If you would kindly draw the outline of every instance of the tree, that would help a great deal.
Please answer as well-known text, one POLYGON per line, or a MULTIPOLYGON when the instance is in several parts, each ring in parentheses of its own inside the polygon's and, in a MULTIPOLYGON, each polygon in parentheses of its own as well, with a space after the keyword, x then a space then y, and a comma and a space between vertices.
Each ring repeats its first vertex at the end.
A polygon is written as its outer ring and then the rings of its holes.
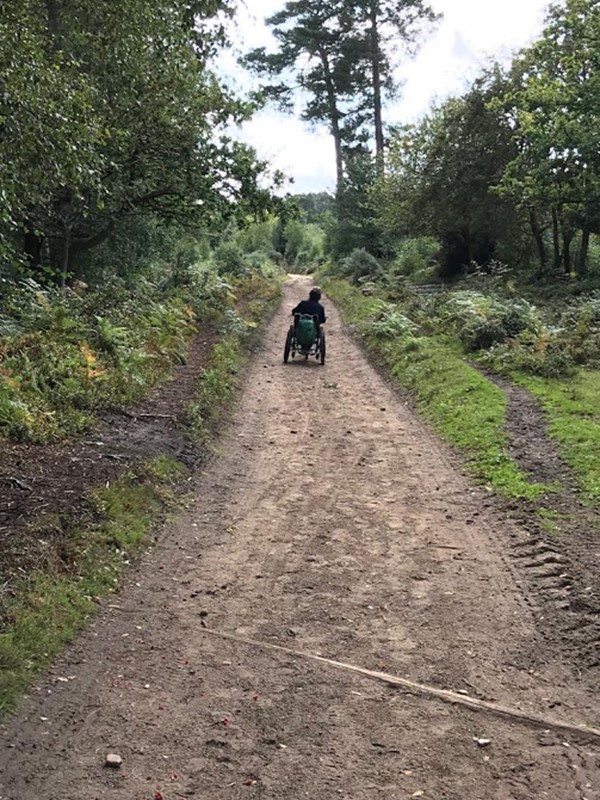
POLYGON ((351 18, 352 24, 351 48, 364 66, 365 71, 370 75, 370 85, 364 105, 371 108, 376 157, 379 173, 383 173, 385 140, 383 116, 383 95, 385 91, 393 94, 398 88, 393 76, 395 56, 401 47, 414 52, 423 30, 441 18, 422 0, 349 0, 345 14, 351 18))
POLYGON ((292 199, 302 211, 307 223, 313 223, 317 224, 321 222, 324 214, 333 211, 334 207, 334 197, 327 192, 320 192, 316 193, 310 193, 293 195, 292 199))
POLYGON ((316 0, 289 0, 281 11, 266 20, 278 42, 278 49, 270 54, 262 47, 249 53, 243 61, 247 66, 270 81, 262 90, 266 99, 274 99, 283 107, 289 109, 298 88, 307 94, 302 117, 307 120, 327 123, 334 140, 338 191, 342 188, 345 166, 344 149, 364 144, 374 137, 378 163, 383 168, 384 131, 383 116, 383 94, 396 88, 393 78, 394 55, 399 47, 414 44, 422 27, 437 18, 432 10, 421 0, 316 0))
POLYGON ((416 126, 399 130, 392 139, 387 175, 379 178, 375 207, 379 209, 380 223, 389 241, 394 242, 406 236, 424 235, 435 236, 442 244, 445 275, 452 276, 473 260, 485 265, 497 254, 498 242, 514 242, 520 239, 519 219, 510 200, 497 194, 493 189, 501 180, 506 166, 516 153, 511 130, 504 119, 489 107, 489 102, 498 92, 503 80, 497 70, 476 82, 465 96, 448 100, 416 126))
POLYGON ((211 226, 235 213, 264 209, 269 203, 269 192, 259 187, 259 177, 266 167, 250 149, 224 134, 228 121, 246 118, 253 108, 226 94, 207 63, 224 38, 217 14, 231 12, 230 0, 113 0, 109 4, 88 0, 27 0, 12 5, 0 24, 0 56, 6 90, 0 94, 0 117, 4 122, 0 146, 2 184, 10 188, 9 213, 0 223, 3 244, 26 253, 30 267, 35 270, 48 266, 60 271, 63 281, 76 267, 78 255, 104 241, 124 219, 146 215, 183 224, 211 226))
POLYGON ((378 212, 373 202, 373 191, 376 175, 376 164, 369 150, 364 147, 358 147, 346 153, 347 174, 343 185, 336 198, 336 215, 327 220, 325 249, 336 258, 346 256, 356 249, 363 249, 376 256, 383 255, 381 232, 378 212))
POLYGON ((289 0, 283 10, 266 19, 278 43, 278 50, 269 54, 264 47, 252 50, 242 62, 253 71, 268 78, 270 82, 261 88, 265 99, 276 101, 283 109, 291 109, 298 88, 306 94, 302 116, 306 121, 326 123, 334 140, 337 186, 341 186, 344 174, 343 153, 344 142, 353 138, 355 124, 352 120, 353 103, 356 87, 365 85, 365 79, 356 63, 348 59, 345 47, 346 22, 342 21, 343 0, 289 0))
MULTIPOLYGON (((506 169, 502 185, 505 191, 536 216, 538 207, 544 209, 551 219, 554 268, 569 273, 573 267, 571 248, 577 230, 581 231, 577 270, 582 276, 587 270, 587 255, 590 233, 600 232, 600 135, 597 118, 600 101, 600 8, 595 0, 567 0, 566 4, 550 9, 545 31, 539 41, 522 53, 513 66, 511 87, 495 103, 504 113, 513 130, 519 151, 506 169)), ((536 235, 541 261, 545 259, 539 231, 536 235)))

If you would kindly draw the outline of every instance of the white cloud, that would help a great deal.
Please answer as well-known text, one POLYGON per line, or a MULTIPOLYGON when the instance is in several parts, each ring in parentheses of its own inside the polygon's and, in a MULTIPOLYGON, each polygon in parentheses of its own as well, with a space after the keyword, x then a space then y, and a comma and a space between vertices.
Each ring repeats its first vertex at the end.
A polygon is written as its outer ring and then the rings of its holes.
MULTIPOLYGON (((428 38, 415 59, 400 65, 396 76, 403 84, 400 98, 387 109, 387 118, 389 122, 411 121, 422 115, 433 103, 464 91, 487 63, 494 59, 507 62, 512 53, 531 42, 541 29, 548 0, 430 0, 435 10, 444 14, 443 20, 428 38)), ((242 137, 276 168, 281 169, 296 180, 291 190, 300 192, 330 189, 334 186, 334 156, 333 145, 325 128, 310 128, 296 116, 286 116, 273 111, 262 112, 242 127, 242 137)), ((255 47, 272 47, 273 38, 263 22, 264 18, 282 8, 285 0, 248 0, 242 3, 232 33, 235 44, 234 53, 221 59, 219 67, 231 77, 240 91, 248 91, 253 85, 253 80, 236 65, 236 55, 255 47)))
POLYGON ((422 115, 433 102, 464 91, 488 63, 495 59, 506 64, 513 53, 530 43, 541 30, 547 0, 489 0, 481 2, 470 0, 433 0, 432 4, 436 11, 443 14, 443 19, 433 34, 429 36, 415 59, 400 67, 397 74, 404 84, 401 100, 391 109, 393 121, 405 120, 409 121, 422 115))
POLYGON ((315 129, 297 118, 266 110, 257 114, 251 122, 245 124, 242 129, 242 134, 245 141, 256 149, 260 156, 270 161, 273 167, 294 178, 294 183, 286 188, 293 193, 329 190, 333 190, 335 182, 334 148, 332 140, 325 129, 315 129))

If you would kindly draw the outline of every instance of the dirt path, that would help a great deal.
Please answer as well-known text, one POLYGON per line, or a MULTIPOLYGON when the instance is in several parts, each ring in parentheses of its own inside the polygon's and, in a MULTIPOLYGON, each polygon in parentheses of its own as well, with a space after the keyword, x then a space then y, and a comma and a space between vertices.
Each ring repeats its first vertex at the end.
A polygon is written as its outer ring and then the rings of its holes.
POLYGON ((248 387, 218 453, 198 483, 198 504, 144 559, 123 591, 103 609, 87 634, 70 649, 1 732, 0 800, 141 800, 185 798, 360 799, 445 798, 455 800, 598 800, 600 794, 599 744, 444 703, 296 656, 214 636, 209 629, 323 656, 496 702, 529 712, 598 726, 600 714, 586 676, 573 673, 536 633, 534 613, 505 552, 515 524, 493 506, 493 501, 459 474, 445 449, 378 377, 332 313, 328 330, 328 364, 280 362, 290 303, 306 291, 308 280, 297 278, 289 284, 282 310, 273 322, 248 377, 248 387), (102 766, 109 751, 123 756, 123 768, 114 771, 102 766), (473 737, 492 740, 483 747, 473 737))

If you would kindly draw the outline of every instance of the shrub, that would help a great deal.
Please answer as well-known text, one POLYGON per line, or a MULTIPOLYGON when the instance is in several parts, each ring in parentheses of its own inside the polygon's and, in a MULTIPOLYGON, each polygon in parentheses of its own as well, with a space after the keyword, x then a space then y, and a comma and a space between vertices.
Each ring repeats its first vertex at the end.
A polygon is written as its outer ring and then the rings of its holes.
POLYGON ((340 264, 339 272, 354 283, 357 284, 364 280, 381 277, 381 267, 379 261, 364 249, 354 249, 340 264))
POLYGON ((487 349, 515 337, 524 332, 528 332, 535 337, 544 329, 536 308, 523 300, 510 300, 473 291, 457 291, 441 297, 436 312, 436 316, 443 326, 448 327, 458 336, 466 350, 470 352, 487 349))
POLYGON ((230 275, 236 277, 242 277, 246 275, 250 272, 250 266, 246 257, 240 246, 235 241, 225 241, 218 246, 214 254, 214 259, 219 275, 230 275))
POLYGON ((502 343, 507 339, 507 332, 499 320, 495 319, 483 318, 469 321, 460 331, 459 335, 461 342, 467 351, 470 352, 481 350, 486 350, 497 344, 502 343))
POLYGON ((400 244, 396 257, 389 270, 389 274, 393 276, 410 276, 414 273, 420 270, 426 270, 435 267, 439 254, 439 243, 433 237, 419 237, 404 239, 400 244))
POLYGON ((393 305, 385 304, 382 308, 378 316, 370 325, 370 331, 378 337, 385 338, 389 338, 402 337, 406 335, 412 336, 417 327, 414 322, 402 313, 393 305))

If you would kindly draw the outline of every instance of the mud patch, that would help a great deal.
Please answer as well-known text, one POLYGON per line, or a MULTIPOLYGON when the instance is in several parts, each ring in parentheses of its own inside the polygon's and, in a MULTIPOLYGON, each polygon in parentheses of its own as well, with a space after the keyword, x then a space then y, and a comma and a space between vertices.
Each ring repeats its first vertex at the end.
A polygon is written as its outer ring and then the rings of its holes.
POLYGON ((551 489, 536 503, 510 503, 508 510, 520 523, 525 534, 512 540, 511 551, 514 565, 527 583, 530 602, 539 622, 540 631, 549 644, 582 666, 597 667, 600 663, 600 516, 597 510, 584 503, 573 472, 560 455, 557 445, 549 436, 547 419, 536 398, 526 390, 486 370, 485 376, 502 389, 507 397, 506 429, 510 454, 532 481, 548 485, 551 489))
POLYGON ((536 400, 527 390, 513 384, 506 379, 472 364, 504 392, 508 402, 505 429, 508 436, 508 452, 532 481, 550 485, 555 484, 571 490, 575 490, 575 482, 568 466, 560 456, 555 442, 549 437, 547 418, 536 400))

